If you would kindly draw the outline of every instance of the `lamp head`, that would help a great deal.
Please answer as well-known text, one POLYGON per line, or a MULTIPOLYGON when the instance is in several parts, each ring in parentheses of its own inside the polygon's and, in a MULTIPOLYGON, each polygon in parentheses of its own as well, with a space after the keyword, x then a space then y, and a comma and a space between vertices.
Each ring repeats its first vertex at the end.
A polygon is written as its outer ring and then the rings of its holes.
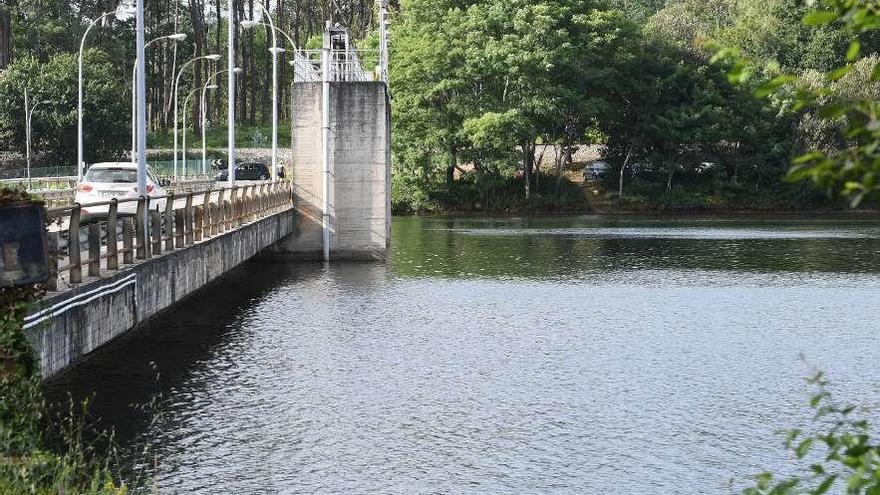
POLYGON ((219 60, 221 57, 221 55, 219 54, 211 54, 205 56, 205 59, 213 61, 219 60))
POLYGON ((49 104, 53 102, 49 100, 48 100, 43 100, 38 103, 43 104, 49 104))
POLYGON ((177 33, 175 34, 169 35, 168 38, 169 39, 176 41, 182 41, 186 39, 187 35, 184 33, 177 33))
POLYGON ((243 69, 241 68, 234 68, 232 73, 239 74, 243 72, 243 69))
POLYGON ((261 24, 257 21, 253 20, 241 20, 240 23, 241 27, 245 29, 249 29, 257 26, 261 24))
POLYGON ((219 86, 215 84, 213 84, 206 86, 207 91, 208 90, 211 90, 218 89, 219 86))
POLYGON ((285 52, 285 49, 280 47, 273 47, 269 49, 270 53, 276 54, 280 54, 285 52))

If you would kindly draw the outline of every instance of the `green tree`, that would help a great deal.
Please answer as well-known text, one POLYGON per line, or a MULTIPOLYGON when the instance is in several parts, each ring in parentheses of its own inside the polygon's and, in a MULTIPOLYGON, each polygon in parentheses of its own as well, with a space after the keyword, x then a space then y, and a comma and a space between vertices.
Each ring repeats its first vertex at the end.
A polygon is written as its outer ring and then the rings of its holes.
MULTIPOLYGON (((69 54, 57 54, 44 63, 32 57, 18 59, 0 75, 0 147, 23 150, 25 142, 24 91, 28 90, 31 101, 47 100, 51 103, 39 107, 33 116, 32 149, 48 152, 54 159, 67 164, 74 164, 76 160, 77 134, 77 101, 78 73, 76 56, 69 54)), ((115 159, 123 156, 130 141, 130 97, 127 71, 119 71, 102 51, 88 50, 84 57, 84 155, 87 162, 115 159)))
POLYGON ((478 175, 512 174, 515 162, 523 173, 526 198, 531 194, 535 164, 535 149, 538 142, 575 143, 604 109, 612 80, 609 65, 627 45, 637 30, 617 11, 604 10, 601 4, 581 0, 530 2, 522 0, 490 0, 463 4, 414 0, 403 4, 403 20, 395 31, 392 86, 395 91, 397 152, 407 166, 432 172, 441 167, 449 183, 461 159, 473 164, 478 175), (448 156, 447 163, 438 163, 437 155, 448 156))

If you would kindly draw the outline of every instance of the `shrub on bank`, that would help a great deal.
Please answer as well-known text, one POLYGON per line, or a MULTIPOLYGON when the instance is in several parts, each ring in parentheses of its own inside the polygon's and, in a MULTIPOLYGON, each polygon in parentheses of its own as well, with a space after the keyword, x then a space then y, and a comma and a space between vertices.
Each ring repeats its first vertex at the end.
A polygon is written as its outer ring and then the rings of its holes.
POLYGON ((558 179, 555 175, 542 173, 537 176, 528 199, 524 195, 524 179, 513 176, 481 176, 470 171, 453 182, 438 181, 407 174, 395 174, 392 178, 392 213, 397 215, 406 214, 477 213, 552 212, 581 212, 590 210, 590 204, 582 186, 565 177, 558 179))
POLYGON ((765 187, 745 186, 726 183, 712 183, 704 185, 675 185, 667 193, 665 185, 633 180, 623 196, 608 194, 613 209, 618 211, 671 212, 696 213, 749 211, 754 212, 788 212, 842 209, 844 205, 802 184, 777 184, 765 187))
MULTIPOLYGON (((106 457, 97 454, 96 449, 83 441, 83 422, 72 418, 82 417, 72 414, 60 422, 48 419, 40 385, 39 369, 32 350, 23 333, 23 319, 31 302, 41 294, 40 287, 0 288, 0 494, 50 494, 69 493, 99 495, 123 494, 127 492, 126 486, 113 482, 106 457), (58 449, 50 449, 50 437, 57 437, 58 449)), ((27 195, 20 192, 0 189, 0 205, 29 200, 27 195)))

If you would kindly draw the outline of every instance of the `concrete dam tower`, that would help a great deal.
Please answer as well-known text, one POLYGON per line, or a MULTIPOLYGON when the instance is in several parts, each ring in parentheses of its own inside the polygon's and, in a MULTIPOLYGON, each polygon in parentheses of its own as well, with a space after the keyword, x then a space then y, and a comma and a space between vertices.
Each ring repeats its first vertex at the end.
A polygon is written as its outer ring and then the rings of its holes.
POLYGON ((294 200, 297 216, 294 233, 275 248, 293 257, 335 259, 384 259, 388 250, 390 235, 390 171, 391 160, 390 137, 390 96, 387 84, 386 38, 383 30, 380 50, 371 52, 355 50, 346 29, 328 24, 324 36, 324 45, 320 53, 306 52, 305 57, 294 60, 295 75, 291 95, 294 200))

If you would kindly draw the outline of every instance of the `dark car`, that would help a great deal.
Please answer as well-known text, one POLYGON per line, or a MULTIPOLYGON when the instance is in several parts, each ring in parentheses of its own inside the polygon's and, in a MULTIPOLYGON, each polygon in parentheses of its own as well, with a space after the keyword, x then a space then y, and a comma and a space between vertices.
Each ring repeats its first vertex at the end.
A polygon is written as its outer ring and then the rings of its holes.
MULTIPOLYGON (((240 163, 236 166, 235 179, 243 181, 250 180, 255 181, 271 179, 269 168, 266 164, 255 162, 247 162, 245 163, 240 163)), ((220 181, 228 181, 228 170, 223 170, 216 176, 215 180, 220 181)), ((278 178, 284 178, 284 169, 279 166, 278 173, 278 178)))

